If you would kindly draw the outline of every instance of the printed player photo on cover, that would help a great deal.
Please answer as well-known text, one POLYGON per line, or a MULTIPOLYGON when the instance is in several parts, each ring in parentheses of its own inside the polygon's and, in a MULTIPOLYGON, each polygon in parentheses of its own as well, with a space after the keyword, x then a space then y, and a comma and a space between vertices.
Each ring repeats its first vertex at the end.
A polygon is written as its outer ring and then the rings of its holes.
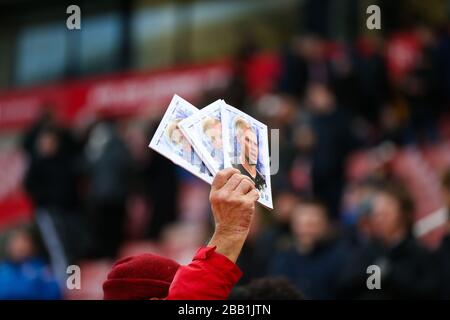
POLYGON ((272 209, 272 196, 270 178, 270 162, 268 144, 268 133, 267 126, 237 109, 225 103, 221 106, 221 112, 224 153, 224 163, 225 167, 233 167, 239 169, 242 174, 246 175, 252 179, 260 193, 260 197, 258 201, 265 206, 272 209))
POLYGON ((149 145, 149 147, 158 152, 206 182, 211 184, 213 177, 210 172, 195 151, 190 143, 179 128, 179 123, 186 118, 198 112, 197 108, 177 95, 174 95, 165 114, 164 115, 149 145))
POLYGON ((224 104, 223 100, 217 100, 202 109, 188 118, 180 122, 179 126, 184 134, 192 144, 195 150, 204 162, 213 175, 224 168, 224 162, 222 136, 221 111, 221 106, 224 104))

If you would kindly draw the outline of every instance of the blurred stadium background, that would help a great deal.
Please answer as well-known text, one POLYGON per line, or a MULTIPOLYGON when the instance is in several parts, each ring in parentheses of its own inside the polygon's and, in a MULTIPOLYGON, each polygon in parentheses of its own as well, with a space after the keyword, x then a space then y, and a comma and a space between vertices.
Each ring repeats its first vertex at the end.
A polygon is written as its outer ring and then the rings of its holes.
MULTIPOLYGON (((241 285, 261 276, 284 275, 310 298, 362 298, 360 294, 347 289, 337 270, 348 270, 344 266, 374 238, 390 237, 372 226, 373 197, 378 186, 386 181, 401 183, 414 200, 414 237, 426 250, 427 257, 441 259, 423 274, 439 274, 449 286, 419 291, 415 297, 449 297, 450 277, 444 266, 450 249, 442 244, 448 231, 449 183, 442 182, 450 167, 450 0, 358 1, 354 0, 154 1, 147 0, 37 1, 0 1, 0 298, 102 299, 101 285, 115 258, 151 251, 188 263, 198 247, 204 244, 212 228, 207 185, 146 147, 172 95, 176 92, 200 108, 220 97, 280 131, 280 171, 272 178, 275 207, 273 214, 260 208, 253 228, 239 261, 244 274, 241 285), (65 289, 66 269, 70 263, 81 266, 82 290, 65 289), (366 29, 366 7, 372 3, 381 6, 382 30, 366 29), (76 3, 81 9, 81 30, 66 29, 67 5, 76 3), (316 217, 324 210, 332 223, 328 229, 325 219, 306 222, 298 217, 308 204, 316 217), (305 251, 291 249, 310 240, 313 248, 305 251)), ((420 258, 408 251, 404 272, 408 273, 420 258)))

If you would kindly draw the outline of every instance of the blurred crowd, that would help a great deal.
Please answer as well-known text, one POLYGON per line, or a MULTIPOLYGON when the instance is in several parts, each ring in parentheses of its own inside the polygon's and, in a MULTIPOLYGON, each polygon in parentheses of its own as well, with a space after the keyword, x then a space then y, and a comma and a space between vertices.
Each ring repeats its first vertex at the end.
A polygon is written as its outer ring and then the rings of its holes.
MULTIPOLYGON (((298 35, 273 58, 268 59, 260 50, 256 42, 246 38, 232 61, 232 76, 224 92, 207 92, 200 101, 193 101, 199 108, 220 98, 254 116, 273 129, 279 129, 279 171, 271 177, 274 200, 274 212, 259 208, 252 231, 237 263, 244 272, 240 285, 265 276, 284 276, 308 299, 421 298, 450 298, 450 221, 439 246, 432 250, 425 247, 413 233, 416 210, 407 185, 387 167, 374 171, 357 181, 350 181, 346 175, 348 158, 354 151, 388 144, 393 148, 406 148, 426 144, 449 144, 441 128, 450 106, 450 26, 438 30, 419 24, 407 33, 417 50, 414 59, 406 67, 398 68, 395 62, 405 60, 402 52, 388 52, 388 39, 394 36, 369 35, 352 42, 335 43, 314 34, 298 35), (368 290, 366 281, 370 264, 381 269, 381 290, 368 290), (344 201, 347 192, 351 192, 352 202, 344 201)), ((61 298, 65 275, 64 266, 86 260, 111 259, 139 251, 136 247, 130 249, 129 243, 146 243, 145 249, 169 256, 182 263, 188 262, 197 248, 205 243, 211 227, 207 186, 147 147, 159 120, 112 118, 100 115, 83 128, 71 129, 62 127, 52 113, 48 110, 23 137, 22 146, 29 164, 23 183, 36 208, 32 228, 15 228, 8 233, 3 260, 0 264, 0 298, 61 298)), ((440 188, 446 212, 450 214, 450 171, 443 173, 440 188)))

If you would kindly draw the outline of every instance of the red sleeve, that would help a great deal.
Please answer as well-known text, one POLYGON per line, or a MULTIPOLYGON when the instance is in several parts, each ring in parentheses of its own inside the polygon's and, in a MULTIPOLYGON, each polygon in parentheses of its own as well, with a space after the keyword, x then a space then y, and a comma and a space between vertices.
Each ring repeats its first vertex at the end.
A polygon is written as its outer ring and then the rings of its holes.
POLYGON ((242 275, 241 270, 231 261, 226 257, 214 251, 217 247, 202 247, 197 252, 192 261, 189 265, 180 267, 175 275, 169 290, 167 300, 223 300, 227 299, 232 289, 242 275))

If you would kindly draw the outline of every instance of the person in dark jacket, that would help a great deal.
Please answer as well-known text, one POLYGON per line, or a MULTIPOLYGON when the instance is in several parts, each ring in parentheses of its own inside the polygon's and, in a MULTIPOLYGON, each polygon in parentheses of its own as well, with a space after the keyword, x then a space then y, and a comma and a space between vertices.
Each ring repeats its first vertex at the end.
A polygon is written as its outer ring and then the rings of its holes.
POLYGON ((294 211, 291 221, 291 226, 293 234, 293 244, 284 249, 280 249, 275 255, 269 268, 269 275, 274 276, 283 276, 287 278, 304 294, 306 299, 333 299, 337 297, 335 292, 337 275, 344 261, 345 253, 345 248, 342 242, 334 238, 326 207, 322 202, 312 199, 308 199, 303 201, 294 211))
POLYGON ((77 176, 76 165, 70 154, 64 151, 62 144, 62 139, 57 128, 51 127, 41 129, 35 141, 35 155, 30 158, 30 164, 25 177, 25 187, 34 203, 37 207, 52 208, 63 211, 69 211, 73 210, 77 202, 76 181, 77 176))
POLYGON ((296 97, 300 99, 304 97, 306 89, 309 83, 316 82, 325 83, 329 85, 333 83, 334 78, 334 74, 331 62, 325 51, 325 42, 323 38, 314 34, 306 34, 308 35, 295 37, 292 44, 284 50, 281 56, 281 72, 278 87, 279 91, 296 97))
POLYGON ((396 184, 386 184, 377 191, 372 201, 371 226, 373 239, 350 257, 342 271, 339 281, 339 298, 362 299, 405 299, 436 298, 438 293, 438 273, 433 269, 436 265, 433 256, 415 240, 411 232, 413 220, 412 216, 413 208, 412 202, 405 190, 396 184), (369 266, 375 266, 375 270, 379 270, 379 279, 373 283, 379 283, 378 287, 373 287, 368 285, 370 275, 378 276, 370 270, 369 266))
POLYGON ((84 152, 86 165, 86 170, 90 179, 90 185, 88 197, 89 207, 89 224, 92 229, 92 246, 90 255, 96 257, 109 257, 114 258, 121 243, 123 238, 123 226, 125 221, 126 211, 125 204, 128 192, 128 187, 131 165, 131 156, 127 147, 119 135, 113 121, 102 120, 95 125, 90 133, 84 152))
POLYGON ((238 285, 246 285, 253 279, 260 278, 266 275, 270 264, 273 257, 279 248, 283 248, 286 243, 290 243, 291 235, 290 226, 290 222, 293 211, 299 202, 299 198, 292 191, 283 191, 274 197, 274 212, 269 218, 271 219, 264 228, 253 233, 253 237, 249 237, 243 249, 243 253, 238 260, 238 264, 245 273, 238 285))
POLYGON ((313 83, 307 88, 306 97, 306 104, 312 115, 311 120, 311 125, 314 137, 314 142, 312 154, 312 170, 311 175, 312 179, 313 193, 326 203, 328 211, 333 219, 337 219, 345 180, 344 174, 345 170, 345 163, 347 156, 356 142, 350 129, 350 123, 345 112, 342 111, 337 104, 335 96, 327 85, 320 83, 313 83))
MULTIPOLYGON (((146 177, 146 182, 147 194, 151 195, 153 207, 153 215, 148 232, 149 238, 158 238, 163 228, 177 219, 177 208, 178 184, 176 166, 171 162, 166 161, 166 159, 158 153, 151 150, 149 153, 149 160, 147 165, 144 169, 143 176, 146 177)), ((153 136, 153 132, 146 136, 153 136)), ((155 127, 153 131, 156 131, 156 125, 155 127)))

